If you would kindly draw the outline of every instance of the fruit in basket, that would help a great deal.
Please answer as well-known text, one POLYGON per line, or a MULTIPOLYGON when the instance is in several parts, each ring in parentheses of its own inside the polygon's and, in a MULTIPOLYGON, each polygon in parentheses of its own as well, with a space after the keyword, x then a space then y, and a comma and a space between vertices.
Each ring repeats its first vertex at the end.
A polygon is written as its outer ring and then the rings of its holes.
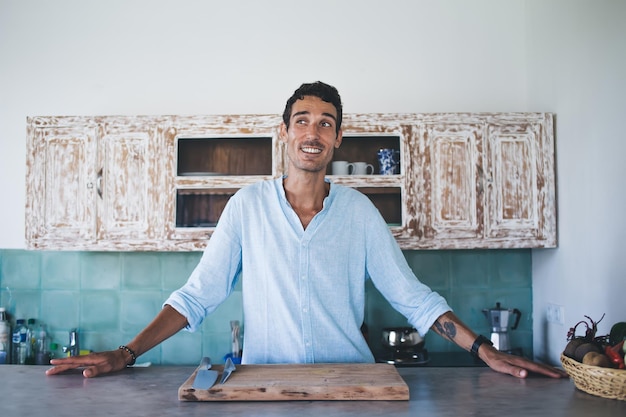
POLYGON ((626 339, 626 322, 619 322, 614 324, 611 328, 609 335, 609 344, 612 346, 616 345, 622 341, 626 339))
POLYGON ((561 362, 565 370, 574 381, 576 388, 589 394, 611 399, 626 400, 626 365, 623 365, 624 357, 623 351, 626 344, 626 339, 623 339, 616 344, 610 344, 610 335, 597 336, 597 325, 604 316, 597 322, 586 316, 587 321, 579 322, 569 330, 567 337, 568 343, 561 356, 561 362), (590 351, 586 353, 582 360, 583 365, 579 365, 573 357, 578 349, 586 343, 592 343, 603 349, 599 352, 590 351), (585 336, 576 335, 576 329, 581 326, 586 326, 585 336))
POLYGON ((563 354, 581 363, 586 353, 591 352, 602 353, 602 346, 600 341, 606 337, 596 338, 597 328, 597 324, 604 318, 604 314, 601 319, 597 321, 592 320, 589 316, 585 316, 588 321, 580 321, 570 328, 567 335, 568 344, 566 345, 563 354), (576 331, 579 325, 585 325, 586 328, 584 336, 576 336, 576 331))
POLYGON ((585 343, 586 343, 586 341, 584 337, 576 337, 568 342, 564 350, 564 355, 573 359, 575 358, 575 353, 577 348, 581 345, 585 343))
POLYGON ((605 353, 608 358, 615 368, 621 369, 625 369, 626 367, 623 354, 622 355, 623 350, 624 340, 623 340, 614 346, 605 346, 605 353))
POLYGON ((583 358, 589 353, 601 353, 602 351, 601 347, 597 343, 591 342, 585 342, 577 347, 573 358, 579 362, 583 362, 583 358))
POLYGON ((587 365, 603 367, 607 368, 611 368, 612 366, 611 362, 607 356, 607 355, 597 352, 589 352, 582 358, 582 363, 587 365))

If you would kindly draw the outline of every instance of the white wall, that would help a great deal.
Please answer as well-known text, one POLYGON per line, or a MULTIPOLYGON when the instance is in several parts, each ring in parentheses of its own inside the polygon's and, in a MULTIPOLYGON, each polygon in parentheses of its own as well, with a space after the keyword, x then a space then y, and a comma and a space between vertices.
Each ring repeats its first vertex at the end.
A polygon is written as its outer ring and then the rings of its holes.
POLYGON ((501 4, 497 1, 474 1, 470 5, 461 0, 442 2, 357 0, 343 1, 323 0, 308 4, 284 0, 213 1, 123 0, 96 1, 66 0, 0 0, 0 194, 5 197, 0 207, 0 248, 24 248, 25 156, 25 118, 30 115, 281 113, 286 100, 301 83, 320 79, 337 86, 344 100, 346 112, 490 111, 524 110, 525 98, 524 8, 522 3, 501 4))
POLYGON ((595 2, 580 0, 539 1, 528 1, 528 92, 530 109, 554 111, 557 115, 556 124, 559 248, 555 250, 537 250, 533 252, 533 292, 534 298, 535 354, 553 362, 558 362, 558 355, 565 345, 567 330, 586 315, 596 320, 606 316, 599 326, 599 335, 608 333, 613 322, 626 321, 626 188, 626 135, 623 123, 626 113, 626 2, 619 0, 595 2), (565 326, 545 322, 547 302, 565 307, 565 326))
POLYGON ((624 236, 624 200, 621 190, 623 144, 618 127, 621 100, 618 91, 624 92, 624 60, 616 56, 625 31, 617 25, 625 15, 621 1, 571 2, 567 0, 449 0, 445 1, 411 0, 383 2, 371 0, 321 1, 303 4, 287 0, 181 1, 152 0, 87 2, 78 0, 0 0, 0 195, 0 248, 24 248, 25 117, 32 115, 271 113, 281 113, 285 100, 300 83, 320 79, 339 87, 347 112, 524 111, 556 111, 557 128, 560 249, 533 253, 538 352, 556 359, 564 329, 543 327, 541 315, 547 301, 565 305, 567 322, 576 321, 584 314, 610 313, 606 320, 626 319, 618 293, 626 294, 620 270, 625 270, 619 238, 624 236), (564 61, 554 54, 566 52, 564 61))

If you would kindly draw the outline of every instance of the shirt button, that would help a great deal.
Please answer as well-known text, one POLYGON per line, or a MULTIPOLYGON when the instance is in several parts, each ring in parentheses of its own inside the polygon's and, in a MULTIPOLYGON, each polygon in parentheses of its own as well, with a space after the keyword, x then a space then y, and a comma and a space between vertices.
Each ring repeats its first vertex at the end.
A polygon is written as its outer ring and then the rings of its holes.
POLYGON ((308 309, 306 307, 301 310, 305 313, 307 313, 308 309))
POLYGON ((306 276, 304 275, 302 276, 301 277, 302 280, 306 280, 306 276))

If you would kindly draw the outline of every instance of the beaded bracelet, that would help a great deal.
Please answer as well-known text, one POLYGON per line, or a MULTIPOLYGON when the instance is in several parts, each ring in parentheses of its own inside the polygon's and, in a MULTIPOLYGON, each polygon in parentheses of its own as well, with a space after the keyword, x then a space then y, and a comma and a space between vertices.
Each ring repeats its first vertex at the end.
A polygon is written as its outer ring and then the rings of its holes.
POLYGON ((129 367, 134 365, 136 361, 137 358, 135 352, 131 349, 128 347, 124 345, 122 345, 117 348, 123 350, 127 352, 131 355, 131 361, 125 366, 129 367))

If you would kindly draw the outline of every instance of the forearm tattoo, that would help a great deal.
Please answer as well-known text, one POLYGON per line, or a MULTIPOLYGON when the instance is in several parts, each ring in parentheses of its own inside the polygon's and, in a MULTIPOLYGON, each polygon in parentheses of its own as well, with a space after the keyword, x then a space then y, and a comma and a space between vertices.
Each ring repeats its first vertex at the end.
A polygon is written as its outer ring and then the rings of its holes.
POLYGON ((438 333, 443 336, 448 338, 449 340, 453 341, 456 336, 456 327, 454 323, 450 321, 446 321, 442 324, 440 321, 436 321, 434 325, 438 333))

